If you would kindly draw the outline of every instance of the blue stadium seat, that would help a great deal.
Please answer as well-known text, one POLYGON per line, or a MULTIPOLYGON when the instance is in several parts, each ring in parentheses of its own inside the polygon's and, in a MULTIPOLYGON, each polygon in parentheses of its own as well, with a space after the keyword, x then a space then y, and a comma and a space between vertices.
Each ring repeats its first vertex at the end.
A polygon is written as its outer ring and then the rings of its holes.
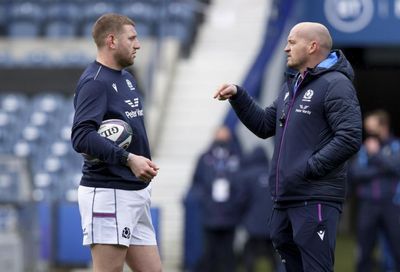
POLYGON ((56 115, 62 114, 63 108, 64 108, 65 100, 63 96, 55 91, 52 92, 44 93, 36 95, 35 96, 32 101, 32 105, 34 109, 50 114, 54 117, 56 118, 60 117, 56 115))
POLYGON ((85 38, 91 38, 92 36, 92 31, 93 25, 95 22, 95 20, 87 20, 82 24, 80 32, 80 36, 84 37, 85 38))
POLYGON ((83 7, 83 14, 85 18, 86 19, 91 20, 95 20, 102 15, 106 13, 114 12, 116 11, 116 7, 112 2, 90 1, 83 7))
POLYGON ((17 127, 13 125, 16 121, 15 119, 6 112, 2 111, 0 111, 0 153, 10 154, 12 151, 13 144, 14 144, 16 140, 19 133, 17 127))
MULTIPOLYGON (((60 60, 59 66, 66 67, 86 67, 89 63, 93 61, 93 59, 86 54, 82 52, 68 52, 61 57, 61 62, 60 60)), ((91 34, 91 29, 92 25, 88 25, 89 29, 85 30, 90 32, 85 34, 88 38, 91 34)))
POLYGON ((47 20, 57 20, 74 21, 78 21, 82 19, 81 10, 79 4, 70 1, 66 1, 58 2, 60 1, 57 1, 49 3, 46 8, 47 12, 46 14, 47 20))
POLYGON ((59 191, 57 188, 59 184, 63 182, 58 176, 48 172, 44 171, 38 171, 33 174, 33 186, 34 188, 33 193, 33 197, 35 201, 52 201, 60 199, 59 191))
POLYGON ((49 155, 43 162, 43 170, 49 173, 55 174, 58 176, 62 176, 60 175, 64 174, 64 164, 63 164, 61 159, 57 157, 49 155))
POLYGON ((79 186, 82 175, 82 173, 80 169, 75 169, 75 171, 71 171, 66 180, 66 188, 71 189, 77 189, 78 185, 79 186))
POLYGON ((16 1, 12 1, 8 7, 8 15, 11 20, 17 19, 24 20, 34 20, 39 21, 44 19, 45 17, 45 12, 41 5, 39 3, 32 1, 22 1, 20 2, 16 1))
POLYGON ((193 5, 187 2, 178 1, 174 1, 168 5, 167 14, 169 26, 167 28, 167 35, 175 37, 179 39, 182 43, 187 43, 190 38, 191 33, 195 30, 195 16, 194 9, 193 5))
POLYGON ((43 188, 50 187, 53 182, 53 181, 50 174, 46 172, 39 172, 39 171, 35 173, 33 179, 34 186, 37 188, 43 188))
POLYGON ((19 175, 15 172, 4 172, 0 173, 0 201, 2 202, 13 203, 17 201, 19 199, 17 199, 19 192, 19 186, 21 182, 19 178, 19 175))
POLYGON ((5 94, 2 99, 1 102, 0 109, 8 113, 12 116, 18 117, 19 121, 20 122, 24 120, 25 116, 28 112, 29 108, 28 102, 26 96, 18 94, 5 94))
POLYGON ((84 37, 89 38, 92 36, 92 27, 95 21, 102 15, 106 13, 115 12, 117 11, 116 6, 114 3, 107 2, 89 1, 82 5, 83 6, 82 8, 83 20, 81 24, 80 35, 84 37))
POLYGON ((38 22, 25 20, 16 20, 10 23, 9 22, 7 29, 7 33, 8 37, 13 38, 29 38, 38 37, 40 33, 40 25, 38 22))
POLYGON ((72 21, 57 20, 47 21, 46 23, 44 31, 44 36, 47 38, 71 38, 76 36, 77 34, 77 24, 72 21))
POLYGON ((51 151, 50 151, 52 156, 60 157, 64 157, 68 155, 69 153, 73 152, 70 141, 65 141, 57 140, 52 143, 51 144, 51 151))
POLYGON ((16 2, 11 4, 8 10, 8 15, 9 21, 6 27, 8 36, 12 38, 27 37, 38 37, 41 33, 41 23, 45 17, 45 13, 39 4, 32 2, 16 2))
POLYGON ((18 141, 17 141, 13 147, 13 154, 18 157, 27 158, 29 158, 34 152, 34 146, 29 144, 27 141, 20 140, 18 141))
POLYGON ((0 219, 1 217, 0 224, 0 229, 1 229, 3 233, 11 232, 15 231, 18 227, 18 208, 12 205, 5 205, 4 204, 0 206, 0 219))
POLYGON ((13 58, 9 52, 0 52, 0 67, 11 67, 15 65, 16 63, 16 62, 13 58))
MULTIPOLYGON (((32 125, 28 125, 22 129, 20 139, 26 142, 29 144, 31 149, 35 151, 39 152, 38 155, 42 155, 46 153, 50 149, 49 142, 50 141, 53 134, 48 131, 44 128, 37 127, 32 125)), ((38 154, 33 152, 33 155, 38 154)))
POLYGON ((36 66, 45 67, 50 67, 54 64, 55 60, 46 52, 38 51, 33 51, 31 52, 27 52, 24 57, 22 62, 20 64, 21 66, 30 67, 38 67, 36 66))
POLYGON ((0 5, 0 36, 4 36, 6 33, 6 24, 8 20, 6 8, 6 5, 2 4, 4 5, 0 5))
POLYGON ((44 36, 50 38, 58 38, 63 37, 67 38, 76 36, 78 33, 78 23, 82 20, 82 16, 80 8, 78 4, 73 2, 68 1, 64 1, 60 2, 56 1, 57 2, 51 2, 46 8, 46 19, 44 23, 44 36))
POLYGON ((32 114, 29 123, 29 124, 34 126, 42 128, 41 127, 45 128, 49 126, 50 122, 49 120, 52 117, 44 112, 38 111, 33 113, 32 114))
POLYGON ((125 15, 135 21, 137 31, 140 37, 145 37, 155 35, 155 23, 157 18, 160 18, 160 9, 158 9, 150 3, 142 2, 131 2, 133 3, 128 3, 122 6, 121 6, 120 10, 121 14, 125 15))

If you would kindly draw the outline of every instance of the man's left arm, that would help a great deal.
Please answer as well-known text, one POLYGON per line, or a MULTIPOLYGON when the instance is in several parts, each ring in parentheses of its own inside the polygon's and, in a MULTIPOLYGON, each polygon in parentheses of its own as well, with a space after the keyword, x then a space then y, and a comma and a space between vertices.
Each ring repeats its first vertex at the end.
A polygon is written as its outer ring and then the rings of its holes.
POLYGON ((324 102, 324 108, 327 120, 334 134, 331 140, 308 160, 306 172, 306 177, 311 178, 316 178, 324 176, 345 162, 358 151, 362 143, 362 120, 360 108, 356 93, 352 83, 348 80, 341 79, 331 83, 324 102))

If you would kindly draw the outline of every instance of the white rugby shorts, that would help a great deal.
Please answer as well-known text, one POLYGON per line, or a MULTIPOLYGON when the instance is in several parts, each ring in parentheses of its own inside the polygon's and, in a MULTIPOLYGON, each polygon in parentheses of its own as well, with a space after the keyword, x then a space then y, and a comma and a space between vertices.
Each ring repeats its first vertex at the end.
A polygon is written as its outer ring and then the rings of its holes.
POLYGON ((99 188, 79 186, 78 191, 78 199, 83 235, 83 245, 102 244, 106 244, 121 245, 129 247, 131 245, 157 245, 156 239, 150 212, 151 199, 150 201, 151 191, 151 184, 143 190, 125 190, 106 188, 99 188))

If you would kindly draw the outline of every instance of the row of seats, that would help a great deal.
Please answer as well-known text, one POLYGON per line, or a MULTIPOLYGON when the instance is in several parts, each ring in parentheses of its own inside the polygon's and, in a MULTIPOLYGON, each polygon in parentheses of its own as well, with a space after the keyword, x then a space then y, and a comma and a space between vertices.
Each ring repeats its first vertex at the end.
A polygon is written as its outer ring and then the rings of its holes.
POLYGON ((35 51, 31 52, 26 52, 22 58, 21 57, 17 58, 7 52, 0 52, 0 68, 12 68, 16 67, 20 68, 29 67, 56 67, 60 68, 79 67, 84 67, 93 60, 93 57, 88 55, 83 52, 68 52, 55 57, 54 54, 44 51, 35 51))
POLYGON ((167 22, 173 26, 179 24, 191 31, 196 27, 196 1, 170 0, 166 5, 161 1, 145 1, 141 0, 127 1, 73 1, 69 0, 61 1, 34 1, 10 1, 0 5, 0 35, 11 37, 40 37, 42 36, 51 38, 66 37, 86 37, 91 35, 92 26, 95 20, 104 13, 113 12, 124 14, 131 18, 136 22, 139 34, 143 36, 159 35, 160 26, 167 22))
MULTIPOLYGON (((72 149, 70 141, 70 134, 73 115, 72 98, 56 94, 42 94, 31 97, 19 94, 1 94, 0 99, 0 154, 7 155, 13 155, 27 160, 32 177, 33 184, 33 196, 35 200, 52 199, 74 200, 75 191, 79 182, 83 158, 72 149)), ((15 180, 16 174, 12 169, 2 169, 0 178, 0 201, 7 202, 7 198, 17 195, 14 191, 18 188, 17 182, 10 182, 15 180)))

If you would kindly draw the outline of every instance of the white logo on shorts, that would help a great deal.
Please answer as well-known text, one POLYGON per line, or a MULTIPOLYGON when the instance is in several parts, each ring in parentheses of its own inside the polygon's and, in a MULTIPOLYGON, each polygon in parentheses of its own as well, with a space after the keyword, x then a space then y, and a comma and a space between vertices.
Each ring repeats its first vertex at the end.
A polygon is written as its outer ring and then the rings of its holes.
POLYGON ((127 227, 125 227, 122 232, 122 237, 128 239, 130 239, 131 233, 129 228, 127 227))

